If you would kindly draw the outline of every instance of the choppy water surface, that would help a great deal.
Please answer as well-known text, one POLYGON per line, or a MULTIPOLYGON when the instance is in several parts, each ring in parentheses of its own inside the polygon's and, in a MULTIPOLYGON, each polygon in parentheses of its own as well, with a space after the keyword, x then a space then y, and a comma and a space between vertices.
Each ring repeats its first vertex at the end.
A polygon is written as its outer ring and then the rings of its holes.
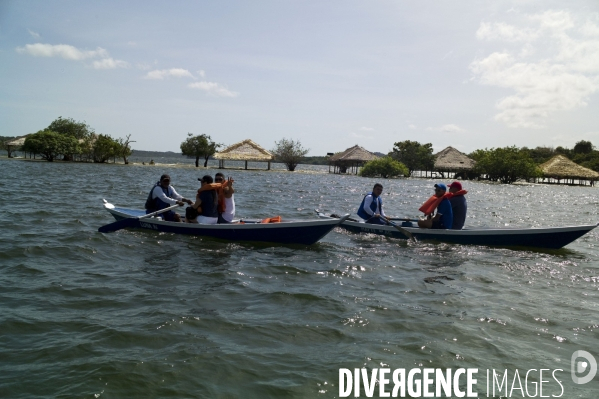
MULTIPOLYGON (((34 162, 2 159, 0 165, 3 175, 0 187, 0 396, 12 398, 104 398, 337 397, 339 368, 479 368, 479 394, 484 392, 483 370, 497 370, 560 369, 566 397, 597 397, 597 379, 586 385, 574 386, 570 377, 570 357, 575 350, 587 350, 599 359, 598 312, 598 231, 594 231, 563 249, 549 252, 410 242, 374 236, 358 236, 337 230, 312 247, 255 245, 141 231, 122 231, 104 236, 96 228, 112 221, 101 205, 102 197, 120 206, 142 206, 150 186, 166 171, 181 194, 191 196, 205 170, 167 166, 155 167, 34 162)), ((337 213, 354 212, 364 193, 372 187, 374 179, 304 172, 230 171, 236 182, 238 216, 311 218, 314 208, 337 213)), ((468 226, 552 226, 599 222, 597 188, 553 186, 507 186, 466 181, 469 204, 468 226)), ((382 180, 387 214, 415 217, 417 208, 432 192, 433 181, 422 179, 382 180)), ((543 395, 560 394, 554 383, 543 395)))

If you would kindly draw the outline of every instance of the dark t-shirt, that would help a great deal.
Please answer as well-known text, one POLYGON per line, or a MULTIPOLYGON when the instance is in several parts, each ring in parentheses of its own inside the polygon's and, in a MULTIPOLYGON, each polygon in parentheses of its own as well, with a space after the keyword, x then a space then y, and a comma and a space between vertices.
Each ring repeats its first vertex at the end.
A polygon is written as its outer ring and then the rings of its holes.
POLYGON ((455 196, 449 199, 452 208, 453 216, 453 224, 452 229, 462 229, 464 225, 467 211, 467 202, 464 195, 458 195, 460 196, 455 196))
POLYGON ((217 204, 214 199, 213 195, 216 196, 216 192, 214 190, 200 191, 199 198, 201 201, 201 211, 200 215, 207 217, 218 217, 217 204))

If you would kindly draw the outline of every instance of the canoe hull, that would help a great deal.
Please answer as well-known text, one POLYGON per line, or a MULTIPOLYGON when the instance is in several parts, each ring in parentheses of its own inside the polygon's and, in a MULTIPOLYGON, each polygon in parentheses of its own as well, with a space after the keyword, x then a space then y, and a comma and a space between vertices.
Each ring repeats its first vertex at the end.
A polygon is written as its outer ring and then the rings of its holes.
MULTIPOLYGON (((441 230, 423 229, 416 227, 402 227, 408 231, 419 241, 427 240, 459 244, 508 247, 527 247, 553 249, 559 249, 569 244, 594 229, 598 225, 539 228, 506 228, 502 229, 486 228, 474 228, 459 230, 441 230)), ((376 234, 401 239, 408 239, 408 237, 393 226, 374 225, 346 220, 339 226, 354 233, 376 234)))
MULTIPOLYGON (((159 232, 200 236, 205 236, 228 241, 244 241, 310 245, 317 242, 343 221, 341 219, 321 220, 320 219, 291 221, 287 222, 263 224, 259 223, 231 224, 224 224, 210 225, 172 222, 165 221, 160 218, 152 217, 132 220, 129 227, 150 230, 159 232)), ((105 204, 105 208, 117 220, 128 218, 136 218, 145 214, 145 211, 125 208, 110 207, 105 204)))

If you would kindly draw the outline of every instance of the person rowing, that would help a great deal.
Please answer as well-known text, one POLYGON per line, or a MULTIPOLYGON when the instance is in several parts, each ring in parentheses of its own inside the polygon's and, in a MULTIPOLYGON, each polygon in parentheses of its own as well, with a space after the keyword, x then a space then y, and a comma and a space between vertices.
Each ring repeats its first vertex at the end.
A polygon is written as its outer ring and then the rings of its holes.
POLYGON ((419 210, 425 214, 426 218, 418 221, 418 226, 421 228, 438 229, 451 229, 453 225, 453 214, 451 204, 448 199, 452 195, 448 195, 446 185, 442 183, 438 183, 434 185, 435 193, 432 197, 427 200, 419 210))
POLYGON ((385 225, 388 219, 384 213, 381 195, 383 191, 383 187, 380 183, 376 183, 373 188, 372 192, 368 193, 363 199, 357 212, 358 216, 365 220, 365 223, 385 225))
MULTIPOLYGON (((148 214, 171 206, 176 204, 181 205, 185 202, 189 204, 194 203, 190 200, 185 198, 176 192, 173 186, 169 185, 171 180, 169 174, 163 174, 158 182, 153 187, 148 196, 145 204, 146 214, 148 214)), ((161 214, 165 221, 171 221, 180 222, 181 220, 179 214, 171 210, 161 214)))

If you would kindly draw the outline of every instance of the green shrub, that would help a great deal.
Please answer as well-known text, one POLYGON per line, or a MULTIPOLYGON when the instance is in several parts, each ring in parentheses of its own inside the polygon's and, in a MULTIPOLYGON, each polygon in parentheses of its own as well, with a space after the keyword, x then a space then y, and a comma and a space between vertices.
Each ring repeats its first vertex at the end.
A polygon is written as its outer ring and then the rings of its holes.
POLYGON ((520 179, 528 179, 542 176, 542 173, 535 162, 530 156, 528 150, 522 150, 512 145, 512 147, 496 148, 489 150, 476 150, 473 154, 474 158, 477 162, 475 168, 476 173, 486 175, 491 180, 500 182, 506 184, 510 184, 520 179))
POLYGON ((380 176, 384 178, 399 176, 409 176, 409 170, 405 165, 389 156, 387 156, 366 163, 360 172, 360 175, 366 177, 373 177, 380 176))

